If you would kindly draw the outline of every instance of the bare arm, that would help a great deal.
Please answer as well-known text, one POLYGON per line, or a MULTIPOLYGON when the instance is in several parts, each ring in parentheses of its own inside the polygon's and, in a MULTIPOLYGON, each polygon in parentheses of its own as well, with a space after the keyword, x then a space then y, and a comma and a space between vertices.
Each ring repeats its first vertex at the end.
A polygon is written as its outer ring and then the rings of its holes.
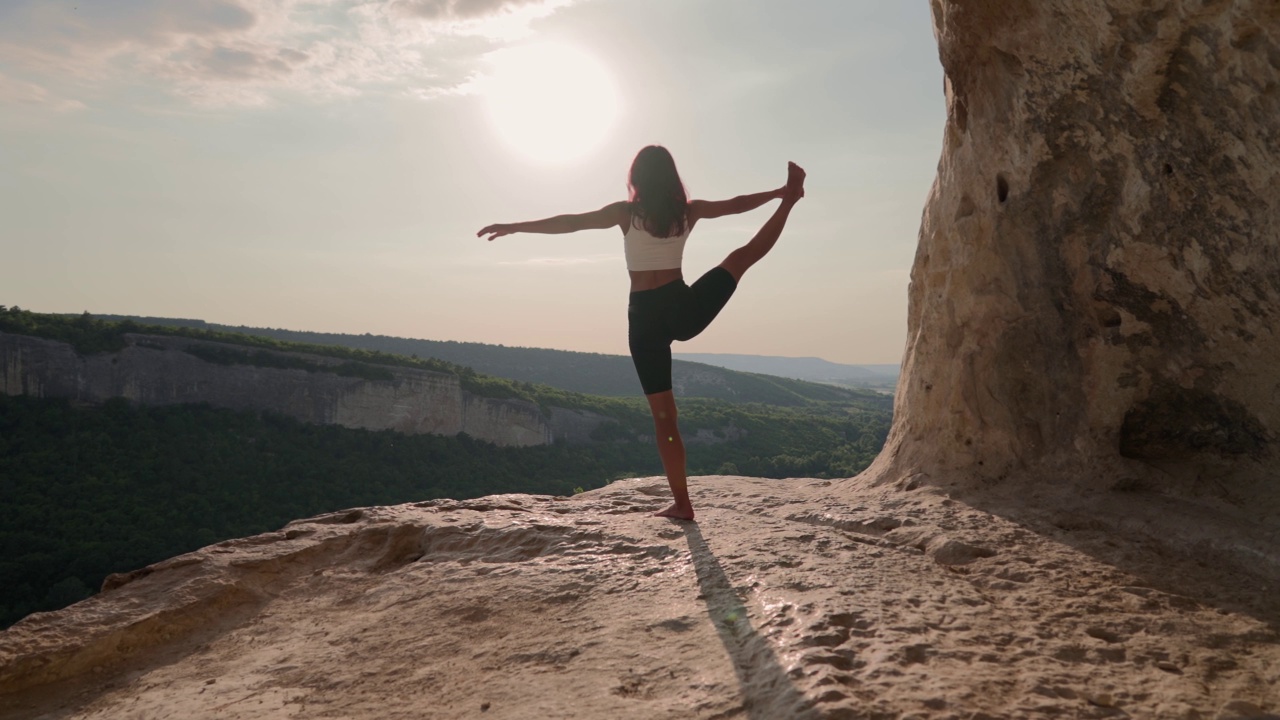
POLYGON ((785 188, 779 188, 774 190, 738 196, 727 200, 720 201, 692 200, 689 205, 691 220, 708 219, 747 212, 755 209, 774 199, 779 199, 783 197, 785 188))
POLYGON ((495 224, 487 226, 477 233, 478 237, 488 235, 489 240, 515 233, 563 234, 592 229, 604 229, 625 224, 629 211, 626 202, 620 201, 588 213, 559 215, 539 220, 505 224, 495 224))

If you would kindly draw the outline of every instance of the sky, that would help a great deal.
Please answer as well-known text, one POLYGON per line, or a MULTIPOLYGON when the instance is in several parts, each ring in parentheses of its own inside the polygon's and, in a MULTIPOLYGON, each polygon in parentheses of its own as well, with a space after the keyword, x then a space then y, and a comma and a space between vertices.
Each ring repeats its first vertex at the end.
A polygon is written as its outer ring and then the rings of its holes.
MULTIPOLYGON (((670 148, 692 197, 715 200, 777 188, 791 159, 808 170, 807 191, 775 249, 746 275, 731 302, 707 331, 675 351, 815 357, 852 364, 898 363, 905 345, 907 289, 923 205, 936 171, 944 122, 943 85, 927 2, 891 0, 0 0, 0 304, 40 311, 195 318, 223 324, 466 341, 626 355, 627 277, 618 230, 477 239, 482 226, 592 210, 626 197, 626 170, 639 147, 656 143, 670 148)), ((777 203, 749 213, 701 222, 687 243, 683 269, 689 283, 751 237, 777 203)))

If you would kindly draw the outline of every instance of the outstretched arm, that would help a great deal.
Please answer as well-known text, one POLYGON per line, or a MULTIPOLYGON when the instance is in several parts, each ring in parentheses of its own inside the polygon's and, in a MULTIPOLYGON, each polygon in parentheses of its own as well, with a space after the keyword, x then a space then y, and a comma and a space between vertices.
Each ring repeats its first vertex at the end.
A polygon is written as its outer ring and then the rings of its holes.
POLYGON ((689 207, 691 216, 693 220, 714 218, 751 211, 774 199, 779 199, 783 197, 785 188, 779 188, 774 190, 738 196, 727 200, 719 201, 695 200, 690 202, 689 207))
POLYGON ((487 235, 490 242, 498 237, 516 233, 562 234, 591 229, 606 229, 610 227, 624 225, 628 216, 627 203, 620 201, 606 206, 596 211, 578 214, 565 214, 539 220, 505 224, 495 224, 487 226, 477 233, 478 238, 487 235))

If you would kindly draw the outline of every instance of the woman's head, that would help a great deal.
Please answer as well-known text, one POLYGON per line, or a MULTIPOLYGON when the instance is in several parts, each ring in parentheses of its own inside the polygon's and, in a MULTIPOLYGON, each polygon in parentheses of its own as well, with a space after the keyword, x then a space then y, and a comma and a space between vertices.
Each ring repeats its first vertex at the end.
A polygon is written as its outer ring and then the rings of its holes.
POLYGON ((651 145, 643 148, 638 152, 631 166, 628 181, 628 188, 633 211, 642 221, 645 229, 656 237, 666 237, 682 234, 685 230, 688 198, 670 152, 662 146, 651 145))

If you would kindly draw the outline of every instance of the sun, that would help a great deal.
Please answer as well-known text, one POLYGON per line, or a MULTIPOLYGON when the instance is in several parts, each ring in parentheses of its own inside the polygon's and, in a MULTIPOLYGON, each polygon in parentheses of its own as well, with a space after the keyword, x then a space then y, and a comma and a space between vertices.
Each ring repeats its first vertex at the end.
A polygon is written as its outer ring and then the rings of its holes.
POLYGON ((608 68, 591 54, 567 44, 543 43, 507 48, 490 54, 491 74, 481 81, 481 91, 487 102, 489 119, 497 136, 513 150, 532 161, 549 164, 559 164, 581 159, 601 145, 610 134, 618 118, 620 104, 618 88, 608 68))

